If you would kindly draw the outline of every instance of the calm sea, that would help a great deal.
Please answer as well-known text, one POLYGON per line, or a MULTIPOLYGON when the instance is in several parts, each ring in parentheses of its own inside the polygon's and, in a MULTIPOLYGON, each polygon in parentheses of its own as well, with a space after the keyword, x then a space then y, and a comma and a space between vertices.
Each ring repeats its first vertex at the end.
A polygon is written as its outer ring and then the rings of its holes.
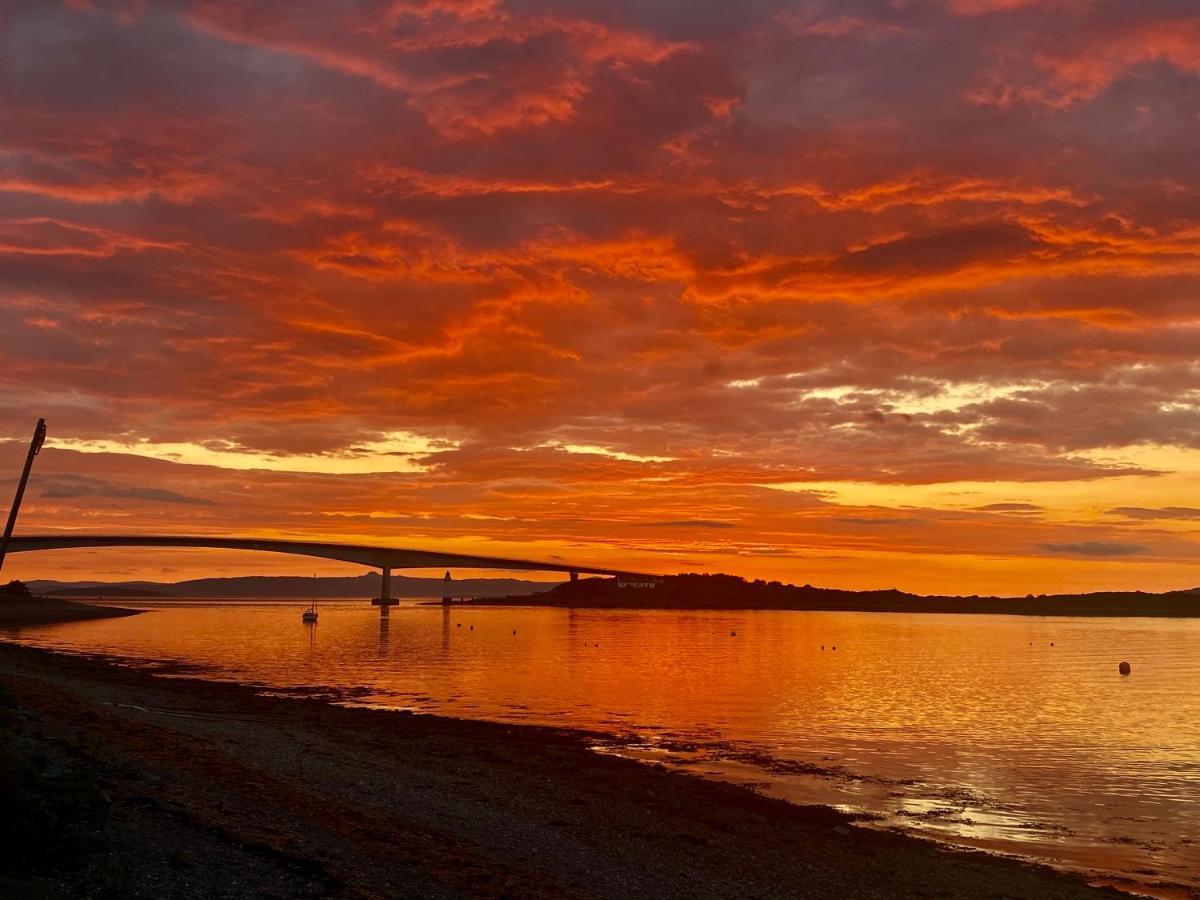
POLYGON ((879 827, 896 827, 951 842, 1036 858, 1063 867, 1200 891, 1200 620, 1090 619, 852 613, 619 611, 424 606, 408 601, 384 620, 364 600, 322 603, 317 627, 300 623, 301 600, 157 605, 141 616, 0 632, 0 639, 67 651, 106 654, 147 663, 185 663, 211 678, 335 693, 351 702, 464 717, 576 727, 610 734, 596 749, 677 765, 700 774, 748 783, 784 798, 876 814, 879 827), (1117 674, 1122 659, 1133 664, 1131 677, 1117 674))

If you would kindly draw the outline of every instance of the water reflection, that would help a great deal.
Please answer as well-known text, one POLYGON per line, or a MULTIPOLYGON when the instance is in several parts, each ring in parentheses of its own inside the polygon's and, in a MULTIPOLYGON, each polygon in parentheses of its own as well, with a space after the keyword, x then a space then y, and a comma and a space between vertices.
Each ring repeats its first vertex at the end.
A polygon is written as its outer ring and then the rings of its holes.
POLYGON ((43 645, 207 664, 216 676, 282 686, 368 688, 370 703, 468 716, 583 727, 615 735, 602 749, 673 763, 694 771, 759 784, 795 801, 830 803, 882 813, 889 824, 974 845, 1027 853, 1080 866, 1155 876, 1200 887, 1200 621, 1092 620, 774 612, 647 612, 399 606, 388 617, 364 603, 323 604, 319 644, 314 625, 297 646, 293 605, 242 604, 172 607, 141 616, 25 630, 19 640, 43 645), (1117 662, 1133 661, 1133 675, 1119 676, 1117 662))
POLYGON ((382 658, 387 656, 389 651, 390 623, 390 616, 383 612, 379 617, 378 656, 382 658))

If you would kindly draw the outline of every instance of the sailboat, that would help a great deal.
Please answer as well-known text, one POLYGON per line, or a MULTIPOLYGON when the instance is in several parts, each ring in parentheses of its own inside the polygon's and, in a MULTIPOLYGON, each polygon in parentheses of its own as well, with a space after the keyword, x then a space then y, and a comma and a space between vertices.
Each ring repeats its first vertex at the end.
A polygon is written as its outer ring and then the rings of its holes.
POLYGON ((316 607, 317 576, 314 573, 312 602, 309 609, 304 611, 302 615, 302 621, 306 623, 316 623, 318 620, 318 615, 316 607))

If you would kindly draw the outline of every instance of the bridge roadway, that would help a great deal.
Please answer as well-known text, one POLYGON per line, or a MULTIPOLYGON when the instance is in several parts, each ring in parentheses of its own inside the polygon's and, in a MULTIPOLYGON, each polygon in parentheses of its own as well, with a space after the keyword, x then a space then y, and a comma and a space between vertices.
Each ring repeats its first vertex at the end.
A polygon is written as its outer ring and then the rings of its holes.
POLYGON ((384 612, 397 602, 391 595, 391 569, 435 568, 440 569, 461 568, 564 572, 574 581, 579 574, 630 576, 638 573, 558 562, 545 562, 380 546, 259 538, 188 536, 59 534, 14 536, 8 548, 10 553, 80 548, 119 547, 192 548, 260 551, 298 555, 356 563, 380 569, 382 574, 381 596, 373 601, 384 612))

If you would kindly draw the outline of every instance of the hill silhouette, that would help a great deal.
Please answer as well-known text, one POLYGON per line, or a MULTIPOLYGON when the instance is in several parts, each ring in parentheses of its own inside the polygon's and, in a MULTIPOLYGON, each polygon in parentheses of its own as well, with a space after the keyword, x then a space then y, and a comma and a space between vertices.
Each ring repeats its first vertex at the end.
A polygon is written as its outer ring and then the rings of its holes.
MULTIPOLYGON (((108 597, 170 599, 260 599, 310 597, 314 589, 314 578, 301 576, 242 576, 225 578, 209 578, 172 582, 135 581, 110 583, 93 581, 65 582, 46 580, 28 582, 30 589, 36 594, 80 598, 108 597)), ((468 578, 452 581, 454 596, 496 597, 518 593, 531 594, 554 587, 555 583, 506 578, 468 578)), ((330 599, 365 599, 379 596, 381 589, 381 575, 375 571, 357 576, 317 577, 315 586, 318 597, 330 599)), ((392 574, 391 595, 399 597, 441 597, 443 589, 442 577, 412 577, 392 574)))
MULTIPOLYGON (((502 602, 574 607, 686 609, 769 609, 792 610, 996 614, 1027 615, 1200 617, 1200 589, 1173 591, 1159 594, 1140 592, 1100 592, 1081 594, 1029 595, 1023 597, 918 595, 894 589, 854 591, 744 579, 733 575, 684 574, 663 577, 655 588, 620 587, 616 579, 588 579, 566 583, 537 596, 511 597, 502 602)), ((498 602, 494 600, 479 600, 480 604, 498 602)))

